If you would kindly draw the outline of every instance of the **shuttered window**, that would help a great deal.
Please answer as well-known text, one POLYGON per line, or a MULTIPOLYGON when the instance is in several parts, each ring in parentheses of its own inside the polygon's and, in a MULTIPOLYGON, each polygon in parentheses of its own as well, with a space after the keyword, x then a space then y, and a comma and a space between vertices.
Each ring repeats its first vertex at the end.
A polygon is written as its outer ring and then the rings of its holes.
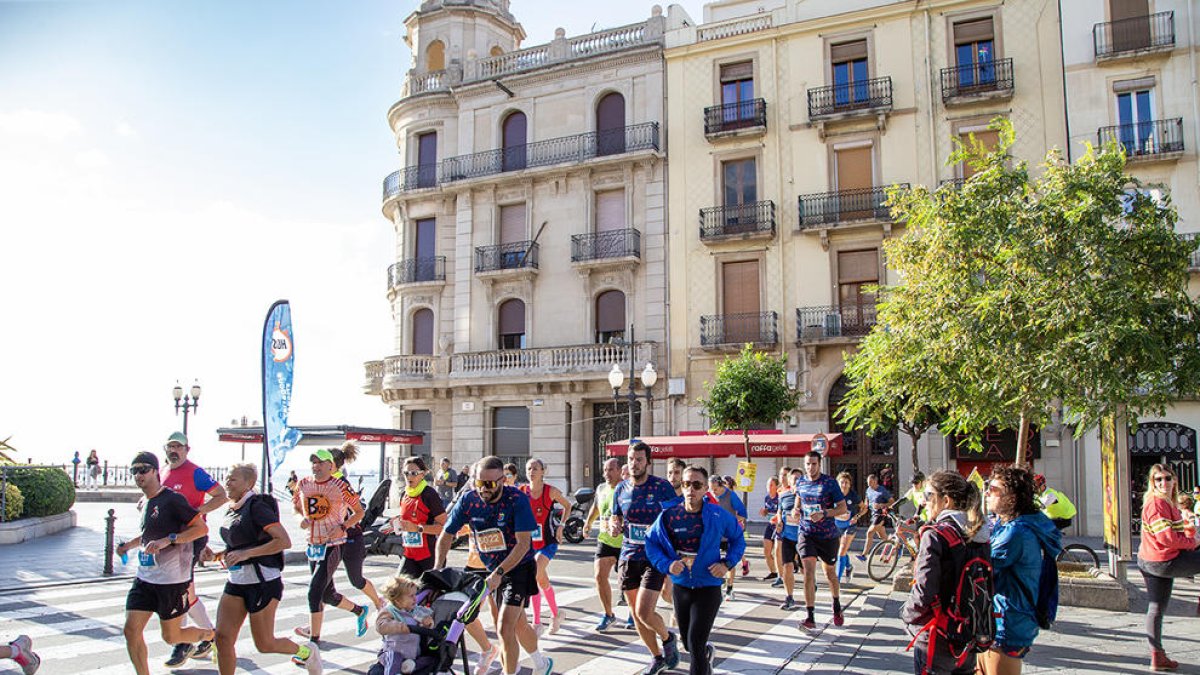
POLYGON ((513 462, 523 469, 525 460, 529 455, 530 418, 528 407, 498 407, 493 409, 492 422, 492 454, 507 462, 513 462))
POLYGON ((625 217, 626 213, 625 193, 624 189, 601 192, 596 192, 595 197, 595 209, 596 215, 595 228, 596 232, 606 232, 626 229, 625 217))
POLYGON ((500 244, 506 244, 520 242, 526 240, 526 203, 500 206, 500 244))
POLYGON ((1146 17, 1149 13, 1149 5, 1148 0, 1109 0, 1110 16, 1110 21, 1119 21, 1139 17, 1146 17))
POLYGON ((830 49, 831 63, 835 64, 849 61, 862 60, 867 59, 868 55, 867 44, 866 40, 857 40, 855 41, 832 45, 830 49))
POLYGON ((753 61, 745 61, 736 63, 722 65, 720 69, 720 76, 721 82, 728 82, 753 78, 753 61))
POLYGON ((431 436, 432 422, 431 410, 412 410, 409 414, 409 428, 414 431, 423 432, 422 443, 412 446, 412 455, 426 458, 426 466, 432 466, 428 460, 431 456, 432 452, 431 436))
POLYGON ((756 160, 750 159, 729 161, 722 163, 723 195, 723 205, 727 207, 755 203, 757 199, 756 170, 756 160))
MULTIPOLYGON (((976 140, 983 144, 988 149, 994 149, 997 145, 999 140, 997 131, 991 130, 978 131, 959 134, 962 142, 969 145, 970 141, 970 136, 974 136, 976 140)), ((969 178, 974 174, 974 170, 967 162, 961 163, 961 175, 964 179, 969 178)))
POLYGON ((623 153, 625 149, 625 100, 621 94, 614 92, 606 95, 598 102, 596 111, 597 129, 597 154, 602 156, 623 153))
POLYGON ((413 313, 411 322, 412 334, 412 355, 433 355, 434 316, 432 311, 426 307, 413 313))
POLYGON ((516 299, 510 299, 500 305, 498 315, 500 349, 523 349, 526 343, 525 336, 525 305, 523 301, 516 299))
POLYGON ((625 318, 625 294, 619 291, 611 290, 600 294, 596 299, 596 343, 605 343, 624 338, 625 318))
POLYGON ((723 313, 727 315, 732 314, 757 313, 760 311, 759 290, 759 274, 757 261, 726 262, 722 266, 723 298, 723 313))
MULTIPOLYGON (((754 97, 753 62, 748 61, 731 64, 721 65, 720 75, 721 93, 721 103, 726 105, 751 101, 754 97)), ((735 113, 741 110, 741 105, 734 108, 735 113)))
POLYGON ((838 253, 838 283, 859 282, 865 282, 878 283, 878 253, 876 249, 859 251, 844 251, 838 253))
POLYGON ((954 45, 985 41, 990 41, 994 39, 993 19, 989 17, 954 24, 954 45))
POLYGON ((841 191, 873 187, 872 156, 872 150, 870 146, 846 149, 836 151, 836 164, 837 190, 841 191))

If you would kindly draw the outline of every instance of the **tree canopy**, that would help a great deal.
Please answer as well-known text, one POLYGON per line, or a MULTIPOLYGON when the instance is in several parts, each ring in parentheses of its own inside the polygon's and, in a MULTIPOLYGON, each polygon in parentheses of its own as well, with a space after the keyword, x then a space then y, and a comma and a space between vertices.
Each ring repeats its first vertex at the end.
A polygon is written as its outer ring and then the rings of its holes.
POLYGON ((798 393, 788 388, 786 380, 786 360, 755 351, 748 343, 737 356, 725 359, 718 366, 713 382, 705 382, 706 397, 699 400, 704 415, 709 418, 710 432, 719 433, 728 430, 741 429, 746 442, 746 456, 750 460, 748 434, 749 428, 756 425, 776 423, 787 412, 798 406, 798 393))

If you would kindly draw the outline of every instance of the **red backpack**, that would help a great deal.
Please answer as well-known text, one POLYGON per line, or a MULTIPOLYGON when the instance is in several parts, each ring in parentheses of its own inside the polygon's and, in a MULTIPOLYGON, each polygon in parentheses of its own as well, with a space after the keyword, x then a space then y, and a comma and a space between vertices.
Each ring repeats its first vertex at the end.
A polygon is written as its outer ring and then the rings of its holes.
POLYGON ((938 640, 945 640, 959 667, 963 665, 971 654, 986 652, 994 645, 996 634, 996 614, 994 608, 993 568, 990 562, 990 545, 965 542, 957 527, 945 522, 927 526, 921 530, 932 529, 946 542, 955 560, 963 560, 952 597, 946 606, 939 600, 934 602, 934 617, 920 629, 909 643, 908 649, 912 648, 922 633, 929 631, 929 646, 923 675, 931 673, 938 640))

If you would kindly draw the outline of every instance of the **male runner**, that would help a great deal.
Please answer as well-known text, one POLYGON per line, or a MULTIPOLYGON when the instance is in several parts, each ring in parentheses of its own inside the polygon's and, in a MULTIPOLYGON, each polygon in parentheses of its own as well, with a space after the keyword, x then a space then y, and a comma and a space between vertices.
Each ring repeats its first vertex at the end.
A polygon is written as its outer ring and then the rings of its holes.
POLYGON ((182 627, 183 616, 188 610, 189 585, 192 577, 193 543, 207 534, 207 526, 202 516, 182 495, 164 487, 160 480, 158 459, 153 453, 143 452, 136 455, 131 465, 135 483, 142 491, 146 500, 142 507, 141 534, 117 547, 118 556, 138 549, 138 565, 133 584, 127 597, 124 633, 131 662, 137 675, 149 675, 148 650, 143 634, 152 614, 158 614, 163 641, 187 645, 185 659, 191 655, 193 642, 210 642, 215 638, 212 628, 182 627))
POLYGON ((833 622, 835 626, 843 626, 844 620, 840 598, 840 588, 834 565, 839 551, 839 535, 834 519, 847 513, 846 499, 835 479, 821 472, 821 454, 814 451, 805 456, 805 475, 794 487, 803 517, 799 521, 798 547, 804 571, 804 587, 807 616, 800 624, 803 629, 814 630, 816 626, 814 615, 816 588, 816 563, 819 558, 823 565, 833 599, 833 622))
POLYGON ((623 542, 621 536, 609 534, 609 520, 611 516, 614 490, 621 480, 621 463, 615 458, 609 458, 603 465, 604 482, 597 486, 593 503, 585 522, 584 533, 590 533, 592 524, 599 518, 600 523, 597 539, 597 546, 594 556, 594 572, 597 591, 601 601, 604 614, 594 630, 600 632, 606 631, 616 620, 613 610, 612 592, 609 577, 618 560, 623 542))
MULTIPOLYGON (((206 471, 189 460, 190 449, 187 438, 182 432, 174 432, 169 437, 164 447, 169 466, 161 473, 161 485, 183 496, 191 507, 195 509, 206 519, 206 515, 226 503, 228 499, 223 486, 212 478, 206 471)), ((194 646, 190 644, 177 644, 165 665, 169 667, 179 667, 189 658, 202 659, 209 655, 213 646, 212 641, 204 641, 194 646)), ((196 593, 194 579, 189 583, 188 594, 189 607, 186 614, 197 627, 212 630, 213 625, 203 604, 196 593)), ((192 569, 198 563, 208 541, 208 536, 203 536, 193 543, 192 569)))
POLYGON ((622 591, 632 611, 639 636, 649 649, 653 659, 641 675, 657 675, 663 671, 677 667, 679 662, 678 640, 674 634, 668 631, 662 618, 655 610, 663 586, 664 574, 651 564, 646 555, 644 546, 648 530, 664 509, 679 502, 675 491, 667 481, 650 473, 650 447, 641 441, 631 446, 628 452, 630 479, 621 483, 615 488, 609 534, 624 534, 619 566, 619 577, 622 591))
POLYGON ((868 487, 865 494, 865 502, 871 512, 871 517, 864 544, 863 553, 857 556, 860 561, 866 562, 866 557, 872 547, 872 538, 877 536, 881 540, 886 538, 885 526, 887 519, 885 512, 888 505, 892 500, 891 492, 881 484, 876 474, 870 474, 867 478, 868 487))
POLYGON ((554 661, 541 654, 538 648, 538 638, 528 621, 524 610, 528 600, 538 590, 531 536, 536 525, 530 500, 516 487, 504 485, 505 464, 496 456, 480 459, 475 468, 474 487, 463 494, 454 505, 437 543, 435 569, 446 567, 447 555, 454 541, 454 533, 465 524, 469 525, 473 541, 483 563, 489 572, 485 582, 503 606, 497 630, 502 643, 501 650, 503 668, 505 675, 515 675, 518 669, 519 648, 523 646, 533 662, 533 675, 550 675, 554 661))
POLYGON ((803 516, 797 494, 794 487, 803 477, 803 469, 792 469, 784 484, 787 488, 779 493, 778 519, 781 525, 776 530, 778 557, 777 561, 780 571, 780 586, 784 587, 786 595, 784 602, 780 605, 780 609, 791 612, 796 606, 793 597, 795 576, 795 572, 800 564, 798 552, 799 524, 803 516))

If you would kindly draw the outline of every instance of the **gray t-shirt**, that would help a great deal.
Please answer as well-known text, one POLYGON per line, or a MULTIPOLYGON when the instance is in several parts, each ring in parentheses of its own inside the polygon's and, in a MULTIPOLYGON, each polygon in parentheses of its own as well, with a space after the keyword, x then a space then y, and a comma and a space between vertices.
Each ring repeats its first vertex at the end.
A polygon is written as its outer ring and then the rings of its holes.
POLYGON ((457 485, 456 474, 452 469, 438 469, 436 473, 436 480, 445 482, 445 484, 437 487, 437 492, 439 497, 445 504, 454 499, 457 485))
POLYGON ((137 566, 136 577, 146 583, 166 585, 188 582, 192 577, 193 542, 171 545, 153 555, 145 553, 144 546, 152 541, 183 532, 199 513, 196 509, 192 508, 182 495, 164 487, 159 493, 144 503, 142 513, 142 529, 141 540, 144 547, 137 551, 137 566))

